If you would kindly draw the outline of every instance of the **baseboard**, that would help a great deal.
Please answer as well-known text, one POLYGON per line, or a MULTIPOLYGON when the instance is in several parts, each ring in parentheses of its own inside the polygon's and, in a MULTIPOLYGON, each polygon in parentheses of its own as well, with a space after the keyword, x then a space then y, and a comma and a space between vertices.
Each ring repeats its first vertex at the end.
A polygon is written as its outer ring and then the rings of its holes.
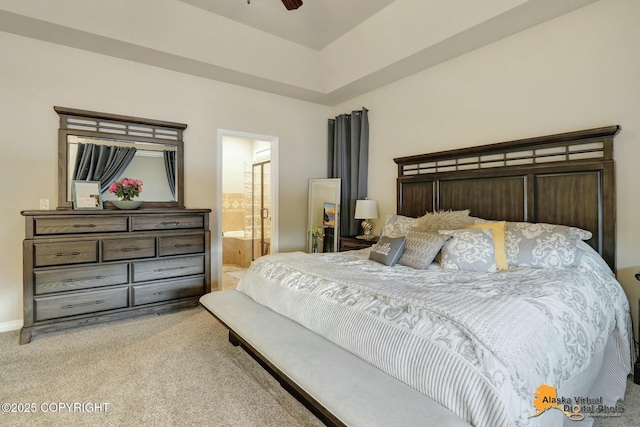
POLYGON ((0 333, 2 332, 6 332, 20 329, 23 325, 23 321, 21 320, 14 320, 16 321, 12 321, 1 323, 0 324, 0 333))

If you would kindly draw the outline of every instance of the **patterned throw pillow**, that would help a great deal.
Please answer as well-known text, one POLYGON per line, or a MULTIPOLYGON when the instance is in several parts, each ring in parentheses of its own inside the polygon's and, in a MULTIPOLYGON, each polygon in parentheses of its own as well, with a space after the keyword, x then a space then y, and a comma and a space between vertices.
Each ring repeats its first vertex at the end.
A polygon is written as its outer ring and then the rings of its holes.
POLYGON ((577 266, 585 252, 576 245, 579 240, 589 240, 592 236, 591 232, 577 228, 560 225, 541 223, 513 222, 507 222, 507 233, 506 244, 507 258, 510 265, 537 268, 545 268, 562 269, 577 266))
POLYGON ((381 236, 385 236, 393 238, 406 236, 409 231, 414 227, 415 218, 408 217, 394 214, 391 214, 386 216, 385 224, 381 232, 381 236))
POLYGON ((448 237, 437 233, 417 231, 410 231, 406 237, 406 249, 399 262, 402 265, 419 269, 426 269, 433 261, 444 244, 448 237))
POLYGON ((503 271, 508 270, 509 266, 506 251, 506 221, 491 222, 478 223, 473 225, 465 226, 466 229, 479 229, 484 228, 492 230, 492 235, 494 247, 494 254, 496 263, 498 270, 503 271))
POLYGON ((445 235, 452 236, 443 246, 441 254, 441 263, 443 268, 453 270, 463 270, 485 272, 497 272, 497 267, 495 259, 493 239, 491 230, 484 228, 478 229, 442 230, 438 232, 445 235))
POLYGON ((390 266, 395 265, 404 253, 406 245, 406 238, 402 237, 392 238, 384 236, 383 235, 375 245, 373 245, 368 259, 390 266))

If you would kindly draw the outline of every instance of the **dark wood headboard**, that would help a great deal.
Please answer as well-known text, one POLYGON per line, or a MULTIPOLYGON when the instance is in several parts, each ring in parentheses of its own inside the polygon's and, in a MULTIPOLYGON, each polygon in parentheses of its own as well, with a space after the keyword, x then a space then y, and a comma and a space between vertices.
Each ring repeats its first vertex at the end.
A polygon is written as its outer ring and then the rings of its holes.
POLYGON ((615 169, 613 157, 613 139, 620 129, 619 125, 480 146, 393 159, 398 164, 397 193, 397 213, 406 216, 417 217, 433 211, 470 209, 472 216, 496 220, 539 222, 568 225, 591 231, 594 237, 587 242, 598 252, 615 272, 615 229, 616 223, 615 202, 615 169))

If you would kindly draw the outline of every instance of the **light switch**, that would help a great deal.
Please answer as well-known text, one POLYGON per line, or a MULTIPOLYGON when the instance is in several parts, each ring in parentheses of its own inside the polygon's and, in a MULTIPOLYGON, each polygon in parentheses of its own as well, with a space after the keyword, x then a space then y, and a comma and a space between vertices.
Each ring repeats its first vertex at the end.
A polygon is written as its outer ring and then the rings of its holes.
POLYGON ((49 199, 40 199, 40 205, 39 203, 40 209, 41 210, 49 210, 49 199))

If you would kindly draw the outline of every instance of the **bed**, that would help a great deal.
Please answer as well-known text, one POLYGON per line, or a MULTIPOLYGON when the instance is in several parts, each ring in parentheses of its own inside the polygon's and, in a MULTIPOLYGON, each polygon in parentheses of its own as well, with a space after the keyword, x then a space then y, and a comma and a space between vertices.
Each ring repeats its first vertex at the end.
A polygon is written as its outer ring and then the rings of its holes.
POLYGON ((328 425, 469 425, 482 426, 591 425, 592 419, 585 405, 582 412, 572 408, 533 405, 536 398, 550 386, 557 397, 602 398, 602 404, 615 410, 615 402, 624 395, 633 355, 628 301, 615 279, 615 197, 613 139, 620 128, 614 126, 477 147, 394 159, 398 166, 396 215, 389 216, 382 233, 391 246, 334 254, 276 254, 256 259, 236 290, 211 293, 202 297, 200 302, 229 329, 231 343, 241 345, 328 425), (467 212, 465 225, 427 231, 414 228, 428 223, 441 212, 467 212), (391 266, 371 260, 371 251, 393 255, 395 244, 404 246, 407 261, 391 266), (555 243, 550 250, 542 241, 555 243), (438 251, 440 262, 431 262, 438 251), (498 249, 502 229, 502 249, 498 249))

